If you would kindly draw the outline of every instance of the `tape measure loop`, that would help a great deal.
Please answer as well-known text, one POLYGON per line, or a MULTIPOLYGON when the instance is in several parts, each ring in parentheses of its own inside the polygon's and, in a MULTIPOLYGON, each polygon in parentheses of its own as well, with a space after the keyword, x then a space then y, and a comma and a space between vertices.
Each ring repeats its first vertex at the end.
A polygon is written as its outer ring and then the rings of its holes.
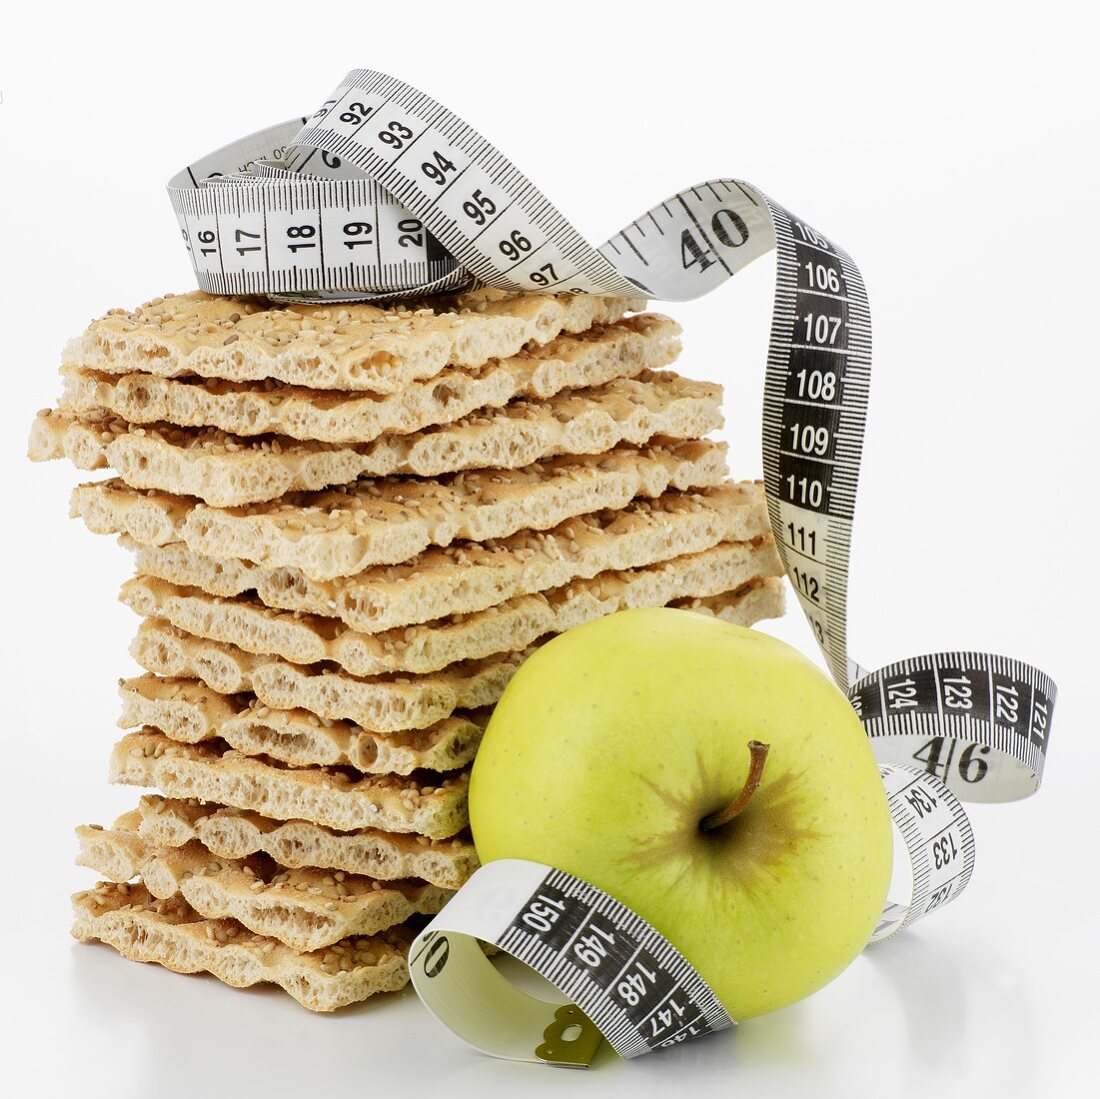
POLYGON ((456 896, 416 938, 409 955, 413 984, 431 1011, 474 1046, 498 1056, 576 1066, 589 1063, 598 1045, 591 1033, 601 1034, 622 1057, 631 1058, 735 1025, 704 979, 675 947, 639 915, 596 887, 562 871, 528 860, 502 859, 483 865, 456 896), (536 971, 572 1001, 574 1013, 526 994, 504 979, 477 945, 477 939, 488 941, 536 971), (563 1038, 569 1024, 582 1027, 572 1043, 563 1038))
POLYGON ((961 801, 997 802, 1015 800, 1031 795, 1040 786, 1057 691, 1053 681, 1041 670, 1012 659, 991 654, 957 651, 929 654, 895 662, 861 678, 849 689, 849 698, 862 721, 880 762, 920 767, 943 781, 961 801))

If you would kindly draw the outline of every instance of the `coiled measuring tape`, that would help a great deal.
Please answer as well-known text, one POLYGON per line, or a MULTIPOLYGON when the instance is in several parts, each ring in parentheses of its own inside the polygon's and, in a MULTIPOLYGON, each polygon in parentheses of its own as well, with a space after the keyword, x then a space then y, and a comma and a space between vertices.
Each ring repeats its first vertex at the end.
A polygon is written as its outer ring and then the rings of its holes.
MULTIPOLYGON (((409 961, 414 986, 431 1011, 472 1045, 496 1056, 574 1066, 589 1065, 603 1036, 622 1057, 631 1058, 735 1025, 703 978, 663 935, 623 905, 578 877, 538 863, 507 859, 483 865, 414 942, 409 961), (488 941, 536 970, 570 999, 562 1007, 522 992, 498 974, 476 940, 488 941)), ((903 661, 861 678, 848 693, 877 753, 891 817, 911 867, 910 897, 889 899, 869 941, 880 942, 959 896, 968 883, 974 866, 975 840, 961 800, 1006 801, 1024 797, 1038 788, 1055 687, 1042 672, 1013 661, 978 653, 943 653, 903 661)))
MULTIPOLYGON (((871 351, 870 311, 859 270, 842 248, 746 182, 721 178, 687 188, 646 212, 597 249, 587 242, 533 184, 477 132, 433 99, 388 75, 359 69, 350 74, 315 114, 272 127, 208 155, 177 174, 168 189, 200 287, 216 294, 262 294, 281 300, 312 302, 405 298, 487 285, 521 292, 591 293, 686 301, 712 292, 757 257, 775 249, 777 270, 763 404, 763 468, 770 523, 784 567, 834 678, 859 712, 880 763, 892 816, 913 869, 910 899, 889 904, 870 941, 877 942, 958 896, 970 879, 974 840, 961 800, 1006 801, 1032 794, 1040 783, 1056 691, 1046 674, 1014 660, 981 653, 945 653, 915 658, 869 673, 848 659, 847 596, 851 529, 866 420, 871 351)), ((554 869, 509 860, 481 868, 414 944, 410 963, 416 988, 436 1013, 491 1053, 584 1064, 594 1021, 620 1054, 631 1056, 733 1023, 713 1010, 713 992, 667 940, 604 893, 554 869), (602 920, 624 948, 646 959, 658 1016, 616 1002, 617 974, 587 965, 575 938, 559 941, 562 926, 602 920), (554 981, 578 1006, 572 1023, 552 1005, 522 1006, 474 945, 473 936, 493 941, 554 981), (487 1010, 451 1010, 455 1001, 472 1007, 470 996, 504 1005, 492 1027, 470 1034, 487 1010), (544 931, 522 916, 542 904, 544 931), (517 1044, 508 1018, 530 1023, 517 1044), (530 1027, 556 1037, 532 1044, 530 1027), (580 1047, 561 1038, 570 1029, 580 1034, 580 1047)))

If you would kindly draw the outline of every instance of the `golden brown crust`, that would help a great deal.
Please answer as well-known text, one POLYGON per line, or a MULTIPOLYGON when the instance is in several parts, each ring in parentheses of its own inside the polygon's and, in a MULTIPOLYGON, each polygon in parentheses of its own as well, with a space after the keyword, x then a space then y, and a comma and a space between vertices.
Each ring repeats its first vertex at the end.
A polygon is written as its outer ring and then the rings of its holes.
POLYGON ((594 619, 627 608, 662 606, 676 599, 707 597, 730 591, 757 577, 783 575, 782 563, 769 536, 756 543, 721 543, 702 552, 631 570, 611 571, 547 591, 518 597, 475 613, 374 634, 347 629, 337 618, 278 611, 251 597, 224 599, 150 578, 135 578, 124 584, 120 599, 140 616, 165 620, 195 636, 227 643, 257 655, 273 655, 298 664, 334 663, 351 675, 366 677, 396 673, 427 674, 459 662, 524 649, 545 635, 560 633, 594 619))
POLYGON ((135 310, 115 309, 93 323, 67 350, 66 363, 117 374, 140 371, 168 378, 195 376, 236 381, 262 381, 269 378, 310 388, 394 393, 410 382, 437 376, 447 365, 478 367, 492 359, 514 356, 528 343, 545 344, 563 332, 582 332, 597 324, 613 323, 629 312, 644 308, 644 300, 575 295, 525 295, 499 298, 481 293, 380 307, 366 304, 279 305, 261 298, 216 297, 196 291, 154 299, 135 310))
POLYGON ((200 916, 179 896, 159 901, 141 884, 102 883, 73 897, 74 921, 71 934, 83 941, 100 940, 132 960, 156 963, 180 973, 209 972, 222 981, 237 988, 263 983, 276 983, 309 1010, 328 1012, 385 991, 398 991, 408 982, 407 953, 412 936, 400 928, 371 937, 357 937, 317 951, 302 954, 270 938, 254 934, 232 919, 207 919, 200 916))
POLYGON ((205 641, 160 620, 145 619, 131 645, 130 653, 143 668, 159 676, 199 679, 222 695, 252 692, 264 705, 283 710, 303 709, 325 719, 350 721, 364 728, 387 733, 426 728, 450 716, 457 710, 475 710, 494 704, 526 654, 516 653, 454 665, 445 670, 425 675, 360 678, 327 668, 296 665, 273 656, 250 654, 229 644, 205 641))
POLYGON ((214 596, 229 597, 254 592, 267 607, 338 618, 352 629, 372 634, 452 615, 477 612, 519 596, 557 587, 610 570, 631 569, 702 551, 722 542, 747 542, 767 536, 770 529, 761 484, 740 481, 697 492, 669 492, 653 500, 635 499, 622 509, 604 511, 569 519, 548 531, 523 531, 491 543, 456 542, 446 547, 431 547, 402 564, 371 567, 353 576, 317 582, 292 567, 269 568, 238 558, 203 557, 179 543, 145 547, 124 534, 123 543, 136 554, 137 574, 201 589, 214 596))
POLYGON ((656 498, 668 491, 712 487, 726 477, 725 445, 699 440, 637 449, 624 445, 597 457, 560 457, 519 470, 460 473, 434 481, 389 478, 316 493, 293 494, 273 503, 230 509, 213 508, 180 495, 132 489, 117 479, 76 487, 69 511, 97 533, 125 533, 141 544, 160 545, 183 541, 194 553, 216 557, 239 557, 272 568, 290 566, 319 581, 355 574, 373 565, 402 563, 431 545, 445 546, 458 539, 479 541, 507 537, 523 529, 545 530, 575 516, 608 508, 622 508, 637 496, 656 498))
POLYGON ((252 811, 283 820, 301 819, 344 831, 368 828, 440 838, 453 836, 467 826, 468 771, 441 775, 425 772, 406 777, 388 775, 355 777, 338 768, 294 769, 246 756, 218 744, 183 745, 149 728, 125 735, 112 750, 109 779, 119 784, 156 787, 175 798, 195 798, 252 811))
POLYGON ((249 810, 186 799, 165 798, 159 795, 144 795, 138 805, 140 839, 157 846, 180 846, 195 838, 214 854, 224 858, 237 859, 262 852, 287 868, 320 867, 382 879, 420 878, 445 888, 458 889, 477 868, 478 860, 471 840, 463 835, 441 839, 406 833, 383 832, 372 828, 346 831, 336 830, 304 820, 280 821, 249 810))
POLYGON ((489 717, 487 709, 450 717, 424 729, 382 733, 361 728, 353 723, 322 718, 301 709, 273 710, 248 693, 223 696, 197 679, 164 678, 148 674, 119 682, 124 707, 118 724, 124 728, 150 726, 183 744, 218 739, 246 755, 263 755, 291 766, 350 766, 363 773, 408 775, 416 770, 451 771, 470 765, 489 717))
POLYGON ((669 372, 648 372, 635 379, 620 379, 596 389, 571 391, 542 402, 519 401, 430 430, 406 436, 389 436, 360 445, 341 445, 266 436, 251 438, 163 423, 135 426, 114 418, 75 419, 57 410, 41 410, 32 427, 28 455, 35 462, 65 457, 83 471, 112 467, 126 484, 138 489, 155 489, 195 497, 216 507, 231 507, 274 500, 290 492, 316 491, 370 477, 408 476, 435 477, 472 469, 517 469, 561 455, 599 455, 623 443, 641 446, 653 439, 696 439, 722 426, 719 387, 687 380, 669 372))
POLYGON ((671 364, 679 353, 679 324, 657 314, 643 314, 574 335, 560 336, 544 346, 531 345, 514 356, 471 368, 448 367, 433 379, 409 383, 393 394, 311 389, 278 383, 272 379, 250 383, 188 377, 173 379, 146 373, 112 374, 72 365, 63 369, 64 392, 58 404, 61 411, 77 419, 103 413, 138 425, 163 421, 185 427, 210 427, 238 435, 275 434, 297 439, 346 444, 368 442, 387 434, 405 435, 438 424, 451 423, 480 409, 499 408, 516 398, 545 399, 571 388, 588 388, 671 364))
POLYGON ((110 829, 83 825, 76 830, 80 845, 77 862, 118 883, 139 875, 146 888, 158 899, 180 896, 200 915, 209 919, 233 919, 256 934, 271 937, 300 952, 316 950, 352 936, 369 936, 403 923, 414 915, 435 915, 454 892, 417 881, 383 882, 374 878, 310 868, 287 870, 261 854, 232 860, 215 856, 196 839, 177 847, 144 845, 132 873, 120 878, 118 869, 143 842, 138 832, 140 814, 132 812, 121 817, 110 829))

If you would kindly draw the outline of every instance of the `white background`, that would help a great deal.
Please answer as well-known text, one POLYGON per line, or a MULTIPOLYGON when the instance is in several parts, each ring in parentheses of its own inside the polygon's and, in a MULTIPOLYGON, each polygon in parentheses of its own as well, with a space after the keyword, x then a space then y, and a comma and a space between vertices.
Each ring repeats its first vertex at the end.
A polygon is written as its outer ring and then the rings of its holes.
MULTIPOLYGON (((1096 719, 1085 684, 1096 681, 1095 443, 1096 439, 1096 19, 1083 3, 755 4, 477 4, 23 4, 6 16, 0 52, 4 397, 5 727, 2 1042, 12 1047, 0 1069, 8 1094, 111 1096, 352 1095, 393 1088, 425 1095, 616 1094, 876 1095, 1069 1096, 1085 1092, 1096 1039, 1096 719), (712 1040, 628 1065, 612 1061, 585 1075, 490 1061, 461 1046, 424 1014, 411 991, 332 1018, 311 1016, 279 992, 233 992, 210 979, 180 977, 68 940, 68 894, 92 878, 72 865, 75 823, 111 820, 137 797, 104 781, 117 710, 115 679, 134 670, 125 648, 136 624, 114 598, 129 566, 124 551, 65 519, 73 469, 26 464, 23 446, 33 411, 55 399, 59 349, 95 315, 193 284, 162 184, 184 162, 251 130, 315 108, 350 67, 387 69, 440 98, 497 142, 596 243, 668 193, 711 176, 734 174, 757 184, 853 253, 868 283, 875 324, 874 384, 854 548, 850 639, 867 666, 938 648, 991 649, 1041 664, 1061 686, 1045 786, 1031 802, 974 808, 979 860, 969 893, 907 936, 867 954, 813 999, 712 1040)), ((766 258, 710 299, 669 309, 685 324, 684 373, 725 382, 734 473, 759 476, 759 406, 773 267, 766 258)), ((812 653, 809 631, 795 610, 773 631, 812 653)))

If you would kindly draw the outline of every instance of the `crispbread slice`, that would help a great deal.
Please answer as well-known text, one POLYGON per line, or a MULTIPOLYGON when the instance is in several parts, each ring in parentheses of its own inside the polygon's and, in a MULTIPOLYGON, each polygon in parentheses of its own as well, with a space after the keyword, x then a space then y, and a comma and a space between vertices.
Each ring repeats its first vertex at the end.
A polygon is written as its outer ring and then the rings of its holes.
POLYGON ((409 981, 406 957, 412 936, 403 929, 390 930, 369 938, 357 937, 318 951, 302 954, 272 939, 254 934, 232 919, 210 920, 199 916, 180 896, 158 901, 143 885, 101 883, 92 890, 73 895, 73 934, 78 940, 100 940, 132 960, 156 963, 180 973, 208 972, 224 982, 238 988, 266 982, 277 984, 309 1010, 328 1012, 386 991, 398 991, 409 981))
POLYGON ((128 486, 194 496, 215 507, 230 507, 274 500, 290 492, 313 491, 354 482, 359 478, 398 475, 434 477, 470 469, 516 469, 561 455, 599 455, 624 442, 640 446, 654 439, 697 439, 722 426, 719 386, 691 381, 667 372, 648 372, 637 378, 616 380, 596 389, 569 391, 542 402, 517 401, 502 409, 481 412, 451 424, 406 436, 389 436, 359 445, 341 445, 266 436, 252 439, 209 429, 184 428, 162 423, 137 427, 116 419, 76 420, 56 410, 41 410, 33 424, 27 454, 33 462, 66 457, 82 471, 112 467, 128 486))
POLYGON ((283 820, 302 819, 344 831, 368 828, 440 838, 452 836, 467 826, 468 771, 439 776, 427 771, 408 777, 390 775, 353 777, 339 768, 290 768, 247 756, 219 744, 183 745, 149 728, 125 735, 116 745, 111 756, 110 781, 127 785, 157 787, 172 798, 196 798, 250 810, 283 820))
POLYGON ((432 425, 451 423, 479 409, 501 407, 516 398, 549 398, 565 389, 597 386, 671 364, 680 352, 679 324, 658 314, 642 314, 574 335, 560 336, 544 346, 533 345, 506 359, 489 361, 484 367, 446 369, 426 382, 411 382, 392 395, 309 389, 272 382, 243 383, 197 378, 168 379, 145 373, 115 375, 73 366, 63 370, 64 392, 58 407, 72 417, 87 418, 101 412, 139 425, 161 421, 186 427, 211 427, 239 435, 273 434, 332 443, 368 442, 385 434, 408 434, 432 425))
POLYGON ((386 734, 365 730, 351 723, 320 718, 303 710, 272 710, 250 694, 222 696, 197 679, 172 679, 146 675, 119 683, 124 708, 118 724, 124 728, 151 726, 178 742, 193 743, 219 738, 245 755, 265 755, 291 766, 350 766, 364 773, 408 775, 416 770, 449 771, 471 764, 490 714, 485 710, 449 717, 425 729, 386 734))
POLYGON ((490 659, 463 663, 430 675, 360 678, 322 668, 302 667, 273 657, 250 654, 231 645, 206 641, 153 618, 143 622, 129 652, 144 669, 161 676, 199 679, 222 695, 252 692, 265 705, 285 710, 304 709, 324 718, 349 721, 380 733, 425 728, 451 716, 457 710, 472 710, 494 705, 525 654, 506 654, 490 659))
POLYGON ((658 497, 673 487, 680 490, 713 486, 726 478, 725 445, 706 441, 689 441, 639 450, 625 445, 599 456, 554 458, 519 470, 460 473, 433 482, 390 478, 317 493, 294 494, 274 503, 226 510, 165 493, 132 490, 117 479, 75 488, 69 510, 97 533, 125 533, 141 544, 158 545, 182 541, 195 553, 213 557, 238 557, 269 567, 293 566, 317 581, 352 575, 374 565, 404 562, 430 545, 446 546, 456 539, 483 540, 506 537, 522 529, 544 530, 583 513, 625 506, 634 496, 658 497))
MULTIPOLYGON (((205 641, 152 618, 142 624, 130 650, 137 662, 155 675, 200 679, 223 695, 251 691, 265 705, 279 709, 304 709, 320 717, 348 720, 366 728, 387 732, 424 728, 452 715, 456 710, 488 707, 495 703, 524 657, 534 649, 451 666, 444 671, 417 676, 387 676, 363 679, 322 668, 299 666, 276 658, 249 654, 229 644, 205 641)), ((754 581, 733 592, 706 600, 688 600, 691 608, 714 614, 717 607, 726 619, 747 626, 760 619, 782 614, 782 586, 777 577, 754 581)))
POLYGON ((379 633, 348 630, 338 619, 273 610, 255 599, 222 600, 194 588, 182 588, 157 579, 135 578, 124 584, 120 599, 140 616, 163 619, 195 636, 232 645, 258 655, 273 655, 301 665, 331 661, 353 676, 432 673, 457 662, 522 649, 548 634, 560 633, 598 617, 633 607, 657 607, 676 599, 706 597, 733 590, 756 577, 783 575, 782 563, 769 536, 758 543, 722 543, 704 551, 636 569, 605 573, 545 592, 517 597, 477 613, 379 633))
POLYGON ((83 825, 76 830, 80 845, 77 862, 116 883, 138 876, 156 899, 180 895, 199 915, 214 919, 232 918, 256 934, 272 937, 298 951, 313 951, 352 936, 372 935, 404 922, 414 915, 435 915, 455 893, 415 880, 383 883, 377 879, 341 873, 339 878, 324 869, 283 869, 266 855, 255 854, 241 859, 218 858, 195 839, 179 847, 155 848, 139 836, 140 814, 135 811, 118 819, 111 829, 83 825), (134 872, 122 878, 117 874, 133 865, 134 872), (132 856, 143 845, 138 858, 132 856))
POLYGON ((117 374, 140 371, 168 378, 193 375, 236 381, 262 381, 269 378, 310 388, 397 393, 410 382, 436 376, 448 365, 477 367, 493 359, 516 355, 527 343, 544 344, 562 333, 582 332, 597 324, 610 324, 645 306, 645 300, 576 295, 505 295, 483 292, 382 307, 362 303, 282 306, 260 298, 217 297, 197 291, 155 299, 133 311, 116 309, 94 322, 66 350, 65 363, 117 374))
POLYGON ((737 591, 724 593, 706 598, 688 598, 668 604, 673 608, 712 616, 745 627, 766 619, 781 617, 784 609, 784 596, 783 579, 776 577, 758 578, 737 591))
POLYGON ((179 846, 198 838, 208 850, 222 858, 238 859, 262 851, 285 868, 320 867, 382 879, 420 878, 445 888, 458 889, 479 865, 472 841, 461 836, 441 839, 367 829, 340 832, 304 820, 279 821, 248 810, 210 804, 193 799, 175 799, 145 794, 139 802, 140 838, 155 846, 179 846))
MULTIPOLYGON (((148 725, 183 743, 197 743, 218 738, 226 739, 219 731, 246 709, 251 696, 247 694, 222 694, 197 679, 166 677, 147 674, 134 678, 117 680, 123 709, 117 723, 120 728, 129 729, 148 725)), ((297 761, 283 759, 293 766, 303 765, 297 761)), ((229 742, 231 747, 242 750, 238 745, 229 742)))
POLYGON ((453 615, 480 611, 515 597, 560 586, 604 571, 634 568, 706 549, 722 541, 750 541, 766 535, 769 529, 762 484, 742 481, 697 492, 669 492, 653 500, 636 499, 620 510, 609 510, 570 519, 546 532, 521 531, 497 543, 460 543, 430 548, 403 564, 372 567, 354 576, 316 582, 294 567, 271 569, 237 558, 213 558, 196 555, 181 543, 146 547, 123 535, 124 544, 136 553, 137 574, 201 589, 214 596, 231 597, 254 591, 265 605, 284 610, 337 617, 352 629, 373 633, 453 615))

